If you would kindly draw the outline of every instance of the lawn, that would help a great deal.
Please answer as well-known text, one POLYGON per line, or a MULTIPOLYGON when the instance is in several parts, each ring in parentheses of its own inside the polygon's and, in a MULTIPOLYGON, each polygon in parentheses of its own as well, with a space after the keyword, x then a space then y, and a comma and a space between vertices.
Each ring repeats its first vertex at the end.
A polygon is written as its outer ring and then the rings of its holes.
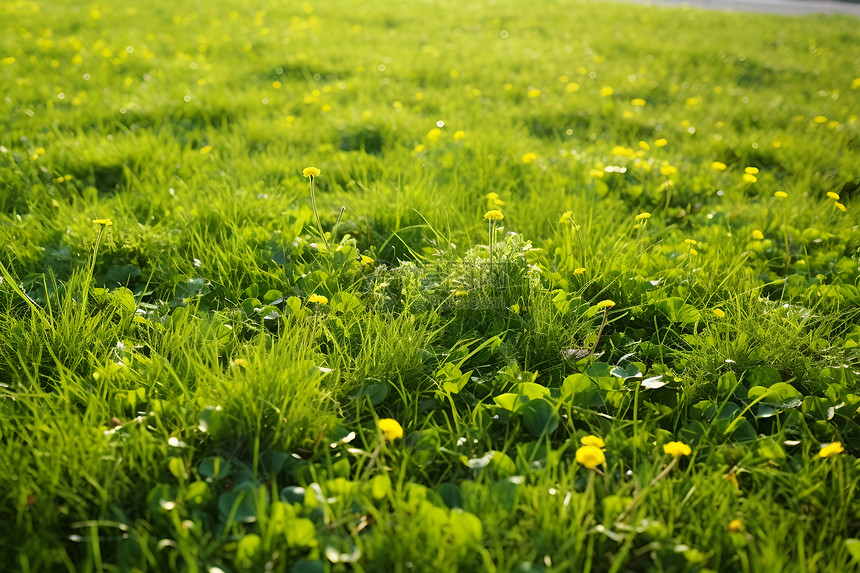
POLYGON ((12 571, 283 571, 298 573, 349 571, 842 572, 860 570, 860 125, 860 26, 853 16, 790 17, 647 7, 585 0, 437 2, 155 0, 133 3, 6 0, 0 7, 0 484, 0 556, 12 571))

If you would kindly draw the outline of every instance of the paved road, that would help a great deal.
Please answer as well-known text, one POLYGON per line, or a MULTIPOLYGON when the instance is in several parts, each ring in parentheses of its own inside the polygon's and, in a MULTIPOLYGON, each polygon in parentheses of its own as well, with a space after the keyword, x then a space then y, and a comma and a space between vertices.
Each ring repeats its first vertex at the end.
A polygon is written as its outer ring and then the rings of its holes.
POLYGON ((639 4, 678 7, 685 6, 720 11, 743 12, 756 12, 791 15, 822 14, 846 14, 860 17, 860 4, 830 0, 622 0, 639 4))

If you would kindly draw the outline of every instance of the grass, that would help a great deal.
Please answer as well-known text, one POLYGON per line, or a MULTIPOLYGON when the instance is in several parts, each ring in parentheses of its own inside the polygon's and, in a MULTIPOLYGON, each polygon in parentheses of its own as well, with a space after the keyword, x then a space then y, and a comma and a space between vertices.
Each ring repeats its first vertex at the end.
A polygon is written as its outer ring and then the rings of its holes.
POLYGON ((144 5, 76 4, 11 1, 0 6, 0 86, 5 95, 0 159, 0 550, 13 570, 30 571, 575 571, 848 571, 860 568, 860 425, 860 235, 858 231, 860 60, 848 47, 860 43, 855 18, 714 13, 594 2, 375 3, 360 7, 343 1, 243 3, 152 0, 144 5), (396 419, 404 435, 388 440, 378 422, 396 419), (600 436, 606 451, 582 450, 586 436, 600 436), (675 458, 663 446, 678 440, 691 448, 675 458), (312 190, 302 171, 319 167, 312 190))

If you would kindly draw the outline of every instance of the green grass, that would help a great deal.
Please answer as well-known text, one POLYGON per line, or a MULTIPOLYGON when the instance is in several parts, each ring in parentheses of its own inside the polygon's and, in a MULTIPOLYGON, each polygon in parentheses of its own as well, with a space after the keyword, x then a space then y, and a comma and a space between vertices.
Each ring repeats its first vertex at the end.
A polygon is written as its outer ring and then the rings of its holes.
POLYGON ((631 571, 851 571, 860 569, 860 234, 858 230, 860 67, 857 19, 714 13, 586 1, 463 3, 245 2, 68 3, 8 1, 0 5, 0 264, 0 551, 8 568, 23 571, 631 571), (605 440, 605 463, 591 470, 576 460, 581 439, 590 434, 605 440), (401 423, 404 436, 387 442, 376 423, 388 417, 401 423), (321 168, 314 182, 322 239, 302 169, 321 168), (662 447, 673 440, 690 445, 692 454, 674 460, 662 447), (496 208, 505 215, 492 233, 482 215, 496 208), (818 454, 835 441, 846 451, 827 457, 818 454))

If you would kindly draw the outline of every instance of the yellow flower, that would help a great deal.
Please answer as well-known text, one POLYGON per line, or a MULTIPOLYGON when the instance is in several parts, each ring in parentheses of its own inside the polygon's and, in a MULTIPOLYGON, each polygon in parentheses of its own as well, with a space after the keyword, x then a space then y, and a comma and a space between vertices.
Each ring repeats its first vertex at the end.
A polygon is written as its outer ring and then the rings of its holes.
POLYGON ((837 208, 843 212, 846 212, 847 210, 846 206, 843 204, 837 201, 833 203, 836 207, 837 208))
POLYGON ((718 308, 713 308, 715 309, 712 309, 713 314, 719 318, 723 318, 725 317, 725 313, 722 309, 718 308))
POLYGON ((596 305, 598 309, 608 309, 612 308, 617 304, 613 301, 608 299, 598 302, 597 305, 596 305))
POLYGON ((361 255, 361 259, 360 261, 362 265, 364 265, 373 266, 375 262, 372 258, 366 255, 361 255))
POLYGON ((694 246, 698 244, 696 240, 690 239, 685 239, 685 243, 690 245, 694 246))
POLYGON ((655 141, 655 146, 657 147, 661 147, 666 146, 668 142, 666 138, 662 138, 655 141))
POLYGON ((758 168, 749 166, 745 168, 745 173, 746 173, 753 175, 760 173, 758 168))
POLYGON ((600 95, 603 97, 607 97, 613 94, 614 92, 613 88, 610 86, 604 86, 600 91, 600 95))
POLYGON ((647 142, 643 141, 639 141, 638 145, 642 150, 646 151, 650 150, 650 146, 647 142))
POLYGON ((466 291, 460 290, 452 292, 453 296, 458 297, 468 296, 469 293, 466 291))
POLYGON ((529 98, 536 98, 540 96, 542 91, 536 88, 533 88, 529 90, 527 94, 529 98))
POLYGON ((823 124, 828 122, 828 118, 824 116, 816 116, 813 121, 817 124, 823 124))
POLYGON ((660 169, 661 173, 665 176, 669 176, 677 173, 677 169, 675 166, 669 165, 663 165, 660 169))
POLYGON ((93 224, 96 224, 105 226, 105 227, 113 225, 111 219, 103 218, 105 219, 97 219, 92 221, 93 224))
POLYGON ((581 267, 579 268, 574 269, 573 274, 576 275, 584 274, 586 269, 581 267))
POLYGON ((243 368, 247 367, 247 360, 243 358, 237 358, 233 360, 233 364, 237 366, 239 366, 243 368))
POLYGON ((575 456, 575 461, 589 469, 593 469, 602 464, 605 463, 605 456, 601 449, 590 445, 586 445, 577 449, 575 456))
POLYGON ((742 519, 737 518, 730 521, 727 526, 727 531, 732 532, 739 532, 744 530, 745 525, 742 519))
POLYGON ((826 458, 843 452, 845 451, 841 443, 842 442, 833 442, 821 448, 818 456, 822 458, 826 458))
POLYGON ((636 107, 641 107, 646 105, 646 101, 644 99, 640 98, 635 98, 631 100, 631 105, 635 106, 636 107))
POLYGON ((499 199, 499 198, 498 194, 494 192, 490 192, 485 195, 485 198, 491 201, 494 201, 499 199))
POLYGON ((782 191, 778 191, 774 193, 774 196, 781 199, 784 199, 788 197, 788 194, 782 191))
POLYGON ((725 163, 718 161, 714 161, 711 165, 712 169, 720 171, 723 171, 727 169, 727 165, 725 163))
POLYGON ((637 215, 636 214, 635 220, 637 221, 646 220, 650 218, 651 217, 651 213, 647 212, 643 212, 637 215))
POLYGON ((433 128, 427 133, 426 137, 429 142, 434 143, 440 139, 442 135, 442 130, 439 128, 433 128))
POLYGON ((310 178, 316 177, 320 176, 321 172, 319 168, 313 167, 306 167, 303 171, 303 176, 310 178))
POLYGON ((377 425, 382 432, 386 441, 392 441, 403 436, 403 430, 400 424, 396 420, 388 418, 378 420, 377 425))
POLYGON ((510 306, 511 311, 518 315, 520 314, 520 307, 518 304, 514 304, 510 306))
POLYGON ((580 439, 581 444, 585 446, 589 446, 597 448, 605 448, 605 443, 603 439, 597 436, 593 435, 589 435, 584 437, 580 439))
POLYGON ((214 146, 208 145, 200 149, 200 153, 203 154, 207 154, 212 151, 213 147, 214 146))
POLYGON ((484 218, 490 221, 499 221, 503 219, 504 215, 500 211, 496 210, 491 210, 484 213, 484 218))
POLYGON ((533 162, 537 159, 537 155, 534 153, 527 153, 522 156, 522 161, 527 164, 529 164, 533 162))
POLYGON ((684 444, 683 442, 678 441, 674 441, 668 443, 663 446, 664 453, 671 455, 676 458, 683 456, 689 456, 692 450, 689 445, 684 444))
POLYGON ((308 303, 312 304, 316 303, 324 305, 328 304, 328 300, 326 296, 315 294, 311 294, 308 298, 308 303))
POLYGON ((758 180, 757 179, 754 175, 747 173, 746 172, 743 176, 743 180, 749 183, 754 183, 758 180))
POLYGON ((458 130, 454 133, 453 138, 455 141, 459 141, 465 139, 466 135, 465 131, 461 130, 458 130))
POLYGON ((841 198, 840 197, 837 193, 831 191, 826 194, 828 198, 830 198, 837 201, 841 198))
POLYGON ((696 249, 692 248, 689 249, 689 254, 694 256, 697 255, 698 255, 698 251, 696 249))
POLYGON ((860 89, 860 77, 853 79, 851 86, 851 89, 855 90, 860 89))
POLYGON ((568 211, 564 212, 561 216, 558 223, 563 224, 570 223, 571 221, 572 215, 572 211, 568 211))
POLYGON ((759 230, 757 229, 752 232, 752 238, 756 240, 762 240, 764 237, 763 233, 759 230))
POLYGON ((594 168, 589 171, 589 175, 593 178, 602 178, 604 175, 604 171, 601 169, 599 169, 594 168))

